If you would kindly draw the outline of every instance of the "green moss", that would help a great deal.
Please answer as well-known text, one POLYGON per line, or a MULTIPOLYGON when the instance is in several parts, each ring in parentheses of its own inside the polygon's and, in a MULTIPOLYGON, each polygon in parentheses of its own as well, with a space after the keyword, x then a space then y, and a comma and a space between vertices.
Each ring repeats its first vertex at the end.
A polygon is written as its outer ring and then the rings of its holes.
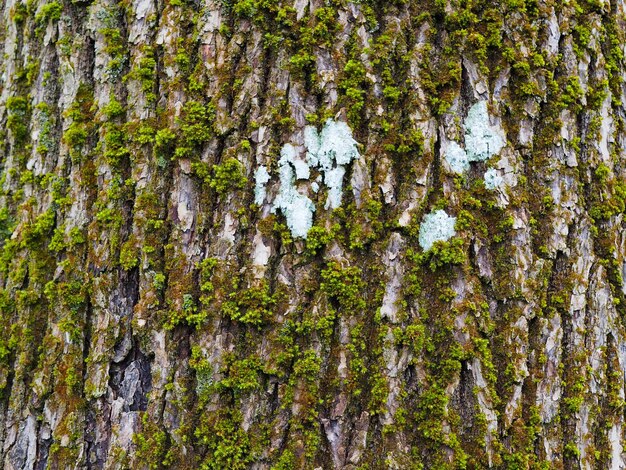
POLYGON ((422 255, 421 263, 428 264, 432 272, 433 271, 451 265, 465 264, 467 258, 463 239, 455 238, 449 241, 437 241, 433 244, 432 249, 422 255))
POLYGON ((425 329, 423 325, 419 324, 412 324, 403 329, 397 326, 393 331, 394 339, 397 346, 408 346, 417 354, 421 354, 424 343, 425 329))
POLYGON ((7 207, 2 207, 0 210, 0 242, 4 241, 5 239, 9 238, 13 231, 14 224, 11 216, 7 207))
POLYGON ((278 294, 271 294, 267 282, 263 282, 259 285, 250 287, 242 292, 237 291, 230 294, 222 306, 222 313, 233 320, 259 328, 271 320, 274 316, 274 308, 278 300, 278 294))
POLYGON ((200 423, 195 432, 195 436, 199 443, 207 449, 206 455, 200 467, 209 470, 220 470, 228 468, 234 470, 246 470, 255 459, 249 435, 241 428, 241 413, 232 408, 228 410, 220 410, 214 413, 204 413, 201 417, 200 423))
POLYGON ((12 96, 7 99, 6 107, 8 112, 7 123, 7 127, 12 133, 15 143, 19 145, 23 143, 28 135, 28 123, 30 119, 30 104, 26 97, 12 96))
POLYGON ((167 129, 161 129, 156 132, 154 140, 156 148, 161 151, 166 150, 175 141, 176 135, 171 129, 165 128, 167 129))
POLYGON ((61 3, 57 1, 55 1, 45 4, 40 7, 38 12, 35 17, 35 22, 41 25, 49 22, 50 21, 57 21, 60 19, 63 9, 61 3))
POLYGON ((154 52, 152 48, 148 46, 145 46, 141 49, 144 55, 138 59, 132 69, 124 78, 125 81, 129 79, 138 80, 141 84, 141 89, 145 94, 146 98, 149 103, 156 101, 157 97, 155 93, 157 65, 154 52))
POLYGON ((26 3, 19 2, 14 5, 12 12, 12 17, 14 22, 19 25, 24 23, 24 22, 28 17, 31 12, 30 11, 26 3))
POLYGON ((41 242, 45 237, 49 235, 54 226, 56 217, 54 209, 50 209, 36 217, 36 219, 24 229, 23 236, 23 246, 34 247, 36 243, 41 242))
POLYGON ((207 142, 213 135, 213 124, 215 117, 215 107, 211 104, 206 105, 196 101, 189 101, 182 107, 181 116, 178 120, 180 128, 180 135, 177 147, 175 151, 175 157, 180 158, 188 158, 192 156, 194 150, 199 146, 207 142))
POLYGON ((296 459, 293 451, 289 450, 285 450, 280 456, 277 460, 275 464, 271 467, 271 470, 292 470, 297 468, 296 463, 296 459))
POLYGON ((247 180, 244 174, 244 167, 239 161, 234 158, 229 158, 223 164, 215 165, 212 169, 213 174, 209 182, 209 186, 213 188, 220 195, 224 195, 231 191, 242 189, 246 186, 247 180))
POLYGON ((261 371, 261 363, 258 357, 249 357, 245 359, 236 359, 232 356, 227 356, 225 360, 225 366, 222 372, 225 377, 216 384, 217 390, 228 389, 237 395, 254 391, 260 387, 259 374, 261 371))
POLYGON ((155 273, 153 280, 153 286, 155 290, 159 291, 163 290, 165 286, 166 276, 162 273, 155 273))
POLYGON ((79 343, 82 338, 85 324, 84 315, 84 311, 89 292, 89 285, 84 283, 82 279, 76 279, 70 282, 62 282, 56 283, 52 280, 45 285, 44 293, 51 305, 60 305, 66 308, 61 309, 62 316, 58 322, 59 329, 68 334, 73 343, 79 343))
POLYGON ((38 112, 37 117, 37 122, 40 130, 38 138, 37 152, 45 156, 49 152, 56 148, 57 143, 53 135, 54 119, 55 119, 50 107, 47 103, 42 102, 35 107, 38 112))
POLYGON ((49 244, 48 245, 48 249, 57 252, 64 250, 66 248, 65 237, 65 225, 61 225, 55 229, 53 235, 49 244))
POLYGON ((321 361, 317 353, 313 350, 306 350, 303 355, 296 360, 293 366, 293 371, 296 376, 311 382, 315 382, 321 370, 321 361))
POLYGON ((306 244, 306 251, 309 256, 313 256, 320 252, 330 241, 334 238, 332 233, 330 233, 324 228, 320 226, 314 225, 309 231, 307 235, 306 244))
POLYGON ((121 267, 125 270, 129 270, 139 265, 139 261, 138 250, 136 245, 136 241, 132 238, 122 244, 120 252, 119 262, 121 267))
POLYGON ((349 59, 343 70, 344 76, 339 83, 339 89, 343 92, 347 106, 348 121, 354 128, 358 127, 361 120, 361 115, 365 105, 365 99, 367 91, 367 86, 366 71, 364 65, 356 59, 349 59))
POLYGON ((361 270, 357 267, 342 268, 340 264, 335 261, 331 261, 325 269, 321 273, 322 281, 320 285, 321 290, 331 298, 336 300, 341 308, 347 313, 355 314, 365 309, 366 305, 362 295, 362 290, 364 287, 361 270))
POLYGON ((579 459, 580 457, 580 451, 577 446, 575 442, 571 441, 564 446, 564 453, 565 457, 575 459, 579 459))
POLYGON ((161 429, 149 420, 149 414, 143 413, 141 419, 141 432, 137 433, 133 435, 133 441, 137 448, 137 456, 143 462, 152 470, 161 469, 164 465, 167 449, 169 445, 169 437, 165 431, 161 429))
POLYGON ((351 203, 336 210, 335 214, 342 220, 349 232, 348 237, 349 245, 350 249, 365 249, 382 236, 385 226, 383 222, 382 203, 365 195, 360 208, 357 208, 355 203, 351 203))
POLYGON ((112 120, 119 117, 123 116, 125 112, 123 105, 119 102, 113 94, 111 94, 108 103, 102 107, 102 113, 108 120, 112 120))
POLYGON ((369 375, 368 385, 369 391, 368 411, 373 415, 384 413, 387 409, 387 400, 389 393, 389 389, 386 378, 379 372, 369 375))
POLYGON ((179 308, 174 308, 169 310, 168 315, 169 315, 164 324, 165 329, 170 330, 181 324, 186 324, 190 326, 194 326, 197 330, 205 323, 208 316, 208 311, 199 309, 199 308, 193 295, 189 293, 185 293, 182 297, 182 303, 179 308))
POLYGON ((211 304, 215 297, 214 296, 215 287, 212 281, 215 270, 218 264, 218 260, 215 258, 206 258, 199 264, 200 272, 200 289, 201 295, 199 300, 203 306, 208 308, 211 304))
POLYGON ((128 48, 125 39, 122 35, 119 23, 121 19, 122 12, 121 8, 114 7, 102 11, 100 18, 106 26, 98 31, 104 38, 105 45, 104 52, 109 55, 110 59, 106 68, 107 75, 110 80, 116 80, 120 77, 128 62, 128 48))
POLYGON ((78 88, 75 100, 64 113, 64 117, 71 120, 71 122, 63 135, 63 140, 69 148, 71 158, 73 162, 80 162, 83 156, 82 151, 88 140, 90 135, 94 130, 94 116, 93 93, 90 87, 81 83, 78 88))

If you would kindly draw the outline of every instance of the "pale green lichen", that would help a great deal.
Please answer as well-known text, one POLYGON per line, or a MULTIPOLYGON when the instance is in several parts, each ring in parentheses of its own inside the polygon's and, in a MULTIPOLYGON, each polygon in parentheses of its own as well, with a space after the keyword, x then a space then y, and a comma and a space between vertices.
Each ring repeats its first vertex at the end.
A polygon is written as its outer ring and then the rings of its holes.
POLYGON ((501 151, 506 144, 506 139, 504 131, 500 126, 491 125, 486 101, 480 101, 473 105, 470 109, 464 123, 465 150, 457 142, 453 141, 449 143, 444 153, 444 157, 451 170, 457 174, 461 174, 468 170, 470 162, 484 161, 501 151))
POLYGON ((425 215, 420 227, 418 242, 424 251, 429 251, 436 241, 447 241, 456 234, 455 229, 456 218, 450 216, 443 210, 437 210, 426 215, 425 215))
POLYGON ((448 144, 447 150, 445 152, 444 157, 452 170, 453 171, 458 174, 461 174, 469 169, 469 160, 466 151, 456 142, 453 141, 448 144))
POLYGON ((345 172, 345 166, 360 156, 357 147, 357 143, 354 139, 350 127, 344 122, 328 119, 320 133, 312 126, 306 126, 305 131, 305 145, 307 149, 307 160, 311 166, 318 167, 324 176, 324 182, 328 189, 328 197, 325 205, 326 209, 335 209, 341 206, 343 179, 345 172))
POLYGON ((258 167, 255 173, 255 203, 258 205, 262 205, 265 199, 266 195, 266 189, 265 187, 266 183, 270 181, 270 176, 265 166, 262 165, 258 167))
POLYGON ((503 178, 496 169, 491 168, 486 171, 484 175, 484 183, 486 188, 490 190, 494 190, 501 187, 503 183, 503 178))
POLYGON ((506 143, 503 128, 491 125, 488 112, 486 101, 479 101, 471 107, 466 118, 464 123, 465 133, 465 148, 470 162, 479 161, 483 161, 500 152, 506 143))
MULTIPOLYGON (((343 182, 347 165, 353 160, 360 157, 351 129, 345 122, 338 122, 329 118, 319 134, 314 126, 307 126, 304 130, 304 143, 307 150, 306 161, 299 159, 295 147, 288 143, 283 146, 279 162, 281 186, 279 194, 273 204, 273 211, 280 209, 287 219, 287 224, 293 236, 306 238, 307 231, 312 225, 312 215, 315 210, 313 202, 305 195, 299 193, 294 185, 296 180, 309 180, 311 168, 317 168, 323 174, 323 181, 329 192, 324 209, 335 209, 341 206, 343 182)), ((264 185, 269 181, 269 175, 261 166, 256 174, 255 202, 261 204, 265 197, 264 185)), ((321 180, 319 176, 311 185, 311 189, 317 194, 321 180)))
POLYGON ((299 237, 306 238, 307 232, 312 227, 313 214, 315 207, 314 203, 306 196, 299 193, 295 185, 296 175, 296 168, 294 164, 296 151, 294 147, 290 144, 286 144, 281 151, 281 157, 279 161, 280 181, 280 191, 274 202, 272 211, 280 210, 286 218, 287 225, 294 237, 299 237))

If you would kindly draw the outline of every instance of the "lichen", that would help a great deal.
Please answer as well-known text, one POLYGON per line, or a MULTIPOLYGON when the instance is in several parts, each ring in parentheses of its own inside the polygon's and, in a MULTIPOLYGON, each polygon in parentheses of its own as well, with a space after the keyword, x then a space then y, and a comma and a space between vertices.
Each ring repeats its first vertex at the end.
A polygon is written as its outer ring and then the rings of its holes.
POLYGON ((495 190, 501 187, 503 183, 503 178, 496 169, 490 168, 485 172, 484 176, 484 180, 485 188, 491 190, 495 190))
POLYGON ((470 162, 483 161, 500 152, 506 143, 503 130, 499 127, 490 124, 486 101, 479 101, 471 107, 464 122, 465 134, 465 148, 470 162))
POLYGON ((470 162, 484 161, 501 151, 506 144, 506 140, 504 131, 501 127, 491 125, 486 101, 479 101, 471 107, 463 124, 465 132, 465 150, 455 141, 450 142, 445 150, 444 157, 451 170, 457 174, 461 174, 468 170, 470 162))
MULTIPOLYGON (((298 192, 294 185, 295 180, 309 180, 311 168, 316 168, 323 174, 323 181, 329 192, 324 209, 335 209, 341 206, 342 199, 343 181, 346 170, 345 166, 360 156, 350 128, 346 123, 328 119, 320 134, 314 126, 306 126, 304 130, 304 140, 306 151, 306 161, 298 159, 296 148, 288 143, 283 146, 279 162, 281 189, 273 205, 273 211, 280 209, 287 219, 287 224, 293 236, 305 238, 308 230, 312 225, 312 215, 315 210, 313 202, 306 196, 298 192)), ((267 170, 257 170, 257 184, 255 190, 255 200, 259 205, 265 197, 264 184, 270 179, 267 170)), ((310 186, 316 194, 319 190, 320 176, 310 186)))
POLYGON ((258 167, 255 173, 255 203, 258 205, 262 205, 265 199, 266 195, 266 189, 265 187, 266 183, 270 181, 270 176, 265 166, 262 165, 258 167))
POLYGON ((325 209, 335 209, 341 206, 343 181, 345 173, 345 166, 360 156, 357 147, 357 143, 354 139, 350 127, 344 122, 328 119, 320 133, 312 126, 306 126, 304 133, 305 145, 307 149, 307 160, 311 166, 317 167, 324 174, 324 183, 329 188, 325 209))
POLYGON ((465 150, 456 142, 452 141, 448 145, 446 152, 445 151, 444 157, 450 167, 455 173, 460 174, 468 170, 469 168, 469 161, 468 156, 465 150))
POLYGON ((455 229, 456 218, 448 215, 445 211, 440 209, 430 213, 425 216, 421 224, 419 234, 419 243, 424 251, 429 251, 436 241, 447 241, 456 234, 455 229))
POLYGON ((285 144, 281 152, 281 157, 279 161, 280 183, 280 191, 274 202, 272 211, 280 210, 286 218, 287 225, 294 237, 306 238, 307 233, 313 223, 313 212, 315 212, 315 204, 306 196, 299 193, 295 185, 296 176, 295 159, 295 148, 290 144, 285 144))

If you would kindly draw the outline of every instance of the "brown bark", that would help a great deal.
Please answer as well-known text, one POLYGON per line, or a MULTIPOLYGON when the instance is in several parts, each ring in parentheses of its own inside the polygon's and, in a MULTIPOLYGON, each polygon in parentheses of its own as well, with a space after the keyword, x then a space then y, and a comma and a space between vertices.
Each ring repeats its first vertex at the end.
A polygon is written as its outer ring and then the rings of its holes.
POLYGON ((625 273, 624 0, 392 1, 295 0, 295 4, 265 0, 30 2, 8 1, 1 5, 5 52, 0 60, 0 322, 0 457, 5 469, 82 468, 620 468, 624 467, 625 273), (329 123, 347 124, 357 147, 344 135, 345 151, 359 150, 342 164, 336 140, 330 143, 330 166, 310 163, 315 155, 304 129, 322 132, 329 123), (440 210, 454 219, 438 218, 439 242, 425 250, 428 215, 440 210), (294 199, 311 209, 313 226, 303 238, 295 232, 307 210, 290 213, 294 199), (257 173, 262 166, 269 172, 263 195, 257 173), (443 237, 449 220, 455 235, 443 237))

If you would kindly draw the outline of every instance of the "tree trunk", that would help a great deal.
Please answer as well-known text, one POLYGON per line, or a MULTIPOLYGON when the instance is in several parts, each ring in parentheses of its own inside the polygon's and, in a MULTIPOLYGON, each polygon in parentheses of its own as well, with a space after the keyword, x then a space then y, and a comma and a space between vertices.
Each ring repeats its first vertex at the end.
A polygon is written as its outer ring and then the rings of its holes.
POLYGON ((202 1, 8 0, 2 4, 4 53, 0 61, 0 459, 5 469, 136 468, 274 469, 625 468, 626 242, 623 217, 626 203, 625 55, 625 0, 512 0, 502 1, 380 0, 206 0, 202 1))

